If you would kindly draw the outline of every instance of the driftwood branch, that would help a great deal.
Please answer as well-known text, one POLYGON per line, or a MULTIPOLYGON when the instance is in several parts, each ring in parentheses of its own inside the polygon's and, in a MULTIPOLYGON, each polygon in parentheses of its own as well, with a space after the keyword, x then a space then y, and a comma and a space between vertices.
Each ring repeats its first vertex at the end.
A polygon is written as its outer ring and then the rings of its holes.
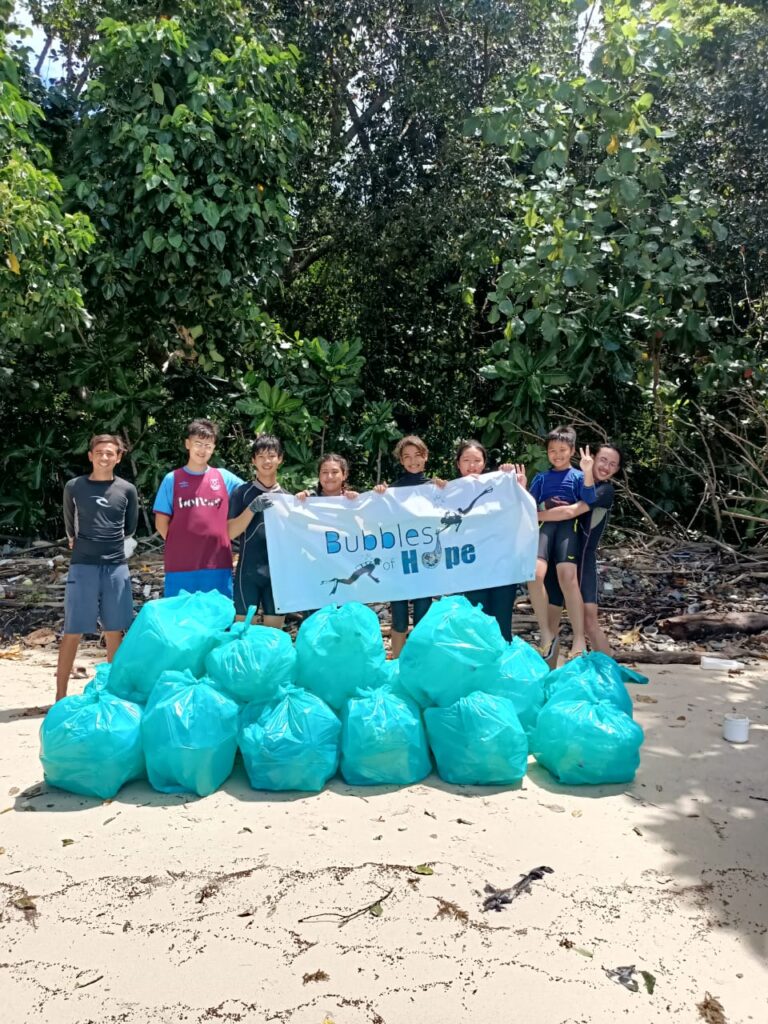
POLYGON ((613 659, 622 664, 637 665, 699 665, 703 655, 709 658, 721 660, 735 660, 747 658, 764 657, 756 652, 742 649, 727 649, 714 652, 704 651, 673 650, 622 652, 613 651, 613 659))
POLYGON ((740 633, 754 634, 768 629, 768 614, 756 612, 735 612, 722 613, 712 612, 701 612, 676 616, 661 620, 659 624, 661 631, 679 641, 686 641, 740 633))
POLYGON ((304 923, 313 920, 320 922, 335 922, 341 927, 353 920, 367 913, 373 912, 375 908, 379 907, 388 897, 392 895, 394 888, 390 888, 384 895, 376 899, 367 905, 357 910, 347 914, 333 911, 309 915, 303 918, 299 919, 298 923, 304 923))

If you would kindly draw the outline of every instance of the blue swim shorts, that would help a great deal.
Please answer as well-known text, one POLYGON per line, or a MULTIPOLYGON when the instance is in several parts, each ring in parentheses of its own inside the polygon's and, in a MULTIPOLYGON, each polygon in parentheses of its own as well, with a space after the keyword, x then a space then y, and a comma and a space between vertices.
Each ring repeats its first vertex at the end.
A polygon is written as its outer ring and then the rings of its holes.
POLYGON ((99 626, 105 631, 125 631, 131 626, 134 614, 130 575, 127 563, 94 565, 82 564, 70 565, 65 586, 64 634, 94 633, 99 631, 99 626))

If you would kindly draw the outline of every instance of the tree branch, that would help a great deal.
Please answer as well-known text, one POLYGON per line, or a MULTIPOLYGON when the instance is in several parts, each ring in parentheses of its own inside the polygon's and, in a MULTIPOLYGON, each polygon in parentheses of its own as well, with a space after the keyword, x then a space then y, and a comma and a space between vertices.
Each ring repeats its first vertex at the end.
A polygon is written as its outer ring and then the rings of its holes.
POLYGON ((310 266, 333 248, 335 240, 332 236, 329 236, 313 248, 310 248, 308 252, 300 259, 294 263, 290 264, 286 272, 286 281, 290 283, 300 274, 310 267, 310 266))
POLYGON ((370 152, 370 145, 365 128, 378 111, 382 108, 391 96, 391 91, 382 91, 377 94, 367 109, 361 115, 358 111, 352 98, 344 87, 344 99, 352 124, 342 136, 340 140, 342 147, 346 147, 357 135, 361 136, 366 149, 370 152))

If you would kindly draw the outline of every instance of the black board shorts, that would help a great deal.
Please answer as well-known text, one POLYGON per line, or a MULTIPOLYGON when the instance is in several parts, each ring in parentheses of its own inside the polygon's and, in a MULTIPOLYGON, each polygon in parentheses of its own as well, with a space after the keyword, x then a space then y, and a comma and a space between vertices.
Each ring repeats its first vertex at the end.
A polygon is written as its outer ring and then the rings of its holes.
POLYGON ((553 564, 569 563, 576 564, 578 554, 578 538, 577 527, 578 523, 576 519, 560 522, 544 522, 540 524, 537 558, 553 564))
POLYGON ((270 578, 265 576, 249 576, 236 574, 234 584, 234 600, 237 615, 245 615, 249 607, 255 607, 257 612, 261 609, 264 615, 272 616, 276 615, 275 605, 270 578))

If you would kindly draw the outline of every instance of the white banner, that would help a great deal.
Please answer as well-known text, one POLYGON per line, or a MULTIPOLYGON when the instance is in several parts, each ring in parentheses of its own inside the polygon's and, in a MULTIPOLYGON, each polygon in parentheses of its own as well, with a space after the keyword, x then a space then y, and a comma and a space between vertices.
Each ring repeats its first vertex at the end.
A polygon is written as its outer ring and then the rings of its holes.
POLYGON ((531 580, 535 576, 538 530, 535 502, 511 473, 498 472, 449 482, 442 490, 431 484, 389 489, 382 495, 369 491, 356 499, 315 497, 300 502, 290 495, 270 494, 273 505, 264 512, 273 593, 277 612, 305 610, 352 601, 371 603, 457 593, 531 580))

